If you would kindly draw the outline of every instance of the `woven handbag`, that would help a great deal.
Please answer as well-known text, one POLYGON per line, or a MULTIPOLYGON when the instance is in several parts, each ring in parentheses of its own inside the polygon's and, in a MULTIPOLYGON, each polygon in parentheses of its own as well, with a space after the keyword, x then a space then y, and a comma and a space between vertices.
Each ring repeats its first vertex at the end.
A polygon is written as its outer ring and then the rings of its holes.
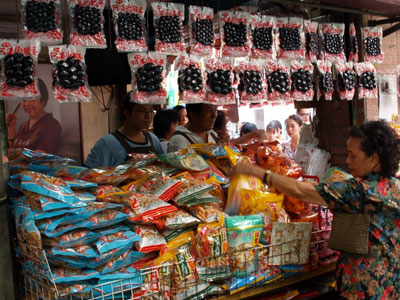
MULTIPOLYGON (((331 234, 328 243, 328 247, 332 249, 355 254, 367 254, 368 252, 369 231, 370 221, 369 215, 362 213, 355 214, 339 212, 333 212, 334 217, 333 218, 331 234)), ((363 212, 363 207, 365 195, 363 188, 359 185, 361 192, 361 196, 360 211, 363 212)))

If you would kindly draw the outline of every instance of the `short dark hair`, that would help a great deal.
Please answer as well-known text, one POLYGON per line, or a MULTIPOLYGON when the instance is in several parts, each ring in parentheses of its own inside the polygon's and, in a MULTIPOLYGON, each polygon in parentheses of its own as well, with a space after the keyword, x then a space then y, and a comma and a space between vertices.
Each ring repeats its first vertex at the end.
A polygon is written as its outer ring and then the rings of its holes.
POLYGON ((217 111, 217 116, 214 123, 213 129, 216 130, 224 130, 226 126, 226 115, 224 111, 220 110, 217 111))
POLYGON ((282 123, 281 125, 280 121, 277 120, 273 120, 269 122, 266 128, 267 130, 270 129, 281 129, 282 131, 282 123))
POLYGON ((201 103, 198 103, 194 104, 187 104, 186 106, 187 116, 190 122, 193 113, 195 114, 199 114, 202 110, 203 104, 201 103))
POLYGON ((127 93, 122 97, 121 105, 122 117, 123 121, 125 121, 125 116, 124 112, 126 111, 129 113, 132 111, 133 107, 137 105, 139 103, 133 102, 132 103, 131 99, 132 94, 131 96, 132 91, 131 91, 127 93))
POLYGON ((259 129, 257 127, 255 124, 249 122, 245 122, 242 126, 240 132, 240 136, 241 136, 248 133, 253 132, 259 129))
POLYGON ((185 109, 185 106, 180 105, 176 105, 173 109, 175 112, 179 113, 180 110, 185 109))
POLYGON ((291 119, 297 123, 298 123, 298 124, 300 128, 303 124, 303 121, 302 120, 298 115, 292 114, 294 115, 290 115, 286 120, 285 123, 290 119, 291 119))
POLYGON ((369 121, 364 123, 360 126, 357 126, 350 128, 348 136, 359 138, 361 141, 361 149, 369 158, 373 153, 377 153, 379 157, 381 166, 381 174, 385 177, 394 176, 399 168, 400 154, 400 140, 396 135, 394 130, 383 119, 378 121, 369 121))
POLYGON ((175 111, 170 109, 168 110, 160 110, 155 114, 153 122, 154 132, 155 135, 159 138, 165 138, 165 137, 169 130, 172 123, 179 123, 180 119, 180 118, 179 114, 175 111))

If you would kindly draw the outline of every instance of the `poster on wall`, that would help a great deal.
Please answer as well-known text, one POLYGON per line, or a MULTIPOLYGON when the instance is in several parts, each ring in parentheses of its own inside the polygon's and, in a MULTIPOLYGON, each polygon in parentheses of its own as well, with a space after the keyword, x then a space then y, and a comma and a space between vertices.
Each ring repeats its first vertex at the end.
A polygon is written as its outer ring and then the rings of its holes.
POLYGON ((388 121, 392 121, 392 116, 398 114, 398 97, 397 90, 398 92, 397 83, 397 79, 396 75, 381 74, 378 75, 379 91, 379 119, 384 119, 388 121))
POLYGON ((75 160, 77 164, 81 164, 81 140, 79 110, 78 103, 57 103, 52 92, 52 64, 39 64, 38 69, 39 87, 41 94, 41 98, 35 100, 5 101, 6 120, 6 124, 8 132, 9 148, 26 148, 71 158, 75 160))

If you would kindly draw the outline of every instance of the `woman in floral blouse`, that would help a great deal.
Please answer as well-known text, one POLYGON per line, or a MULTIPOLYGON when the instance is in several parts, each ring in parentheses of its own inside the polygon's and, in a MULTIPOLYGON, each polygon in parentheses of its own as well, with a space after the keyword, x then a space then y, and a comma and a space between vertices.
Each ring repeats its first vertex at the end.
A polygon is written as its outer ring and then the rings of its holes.
POLYGON ((338 299, 400 299, 400 181, 394 177, 398 169, 400 157, 400 141, 391 128, 383 121, 369 121, 358 127, 350 128, 347 144, 348 155, 346 161, 349 170, 353 177, 346 180, 322 183, 316 186, 308 182, 300 182, 287 177, 271 173, 259 167, 241 163, 236 166, 234 172, 256 176, 264 180, 268 185, 276 188, 287 195, 296 197, 310 203, 327 206, 332 210, 353 213, 359 213, 361 195, 359 185, 363 188, 365 194, 363 211, 370 216, 369 253, 365 255, 355 255, 342 252, 338 262, 337 275, 337 283, 338 299))

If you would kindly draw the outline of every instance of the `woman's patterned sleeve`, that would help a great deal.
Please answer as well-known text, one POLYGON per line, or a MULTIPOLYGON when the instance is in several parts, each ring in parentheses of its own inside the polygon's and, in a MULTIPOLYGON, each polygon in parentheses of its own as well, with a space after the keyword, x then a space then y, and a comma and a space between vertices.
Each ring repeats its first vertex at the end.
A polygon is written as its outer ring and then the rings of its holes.
POLYGON ((331 210, 337 211, 350 212, 357 212, 359 208, 358 205, 360 197, 357 188, 357 182, 353 177, 352 179, 344 181, 337 182, 321 183, 315 187, 316 190, 326 202, 331 210))

